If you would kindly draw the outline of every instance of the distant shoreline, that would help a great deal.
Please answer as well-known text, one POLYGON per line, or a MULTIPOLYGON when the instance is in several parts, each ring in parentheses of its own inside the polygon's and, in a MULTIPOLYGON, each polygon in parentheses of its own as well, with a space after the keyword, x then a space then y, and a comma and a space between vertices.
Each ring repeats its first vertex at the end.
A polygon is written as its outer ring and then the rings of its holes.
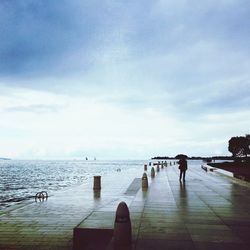
MULTIPOLYGON (((234 160, 234 158, 230 156, 219 156, 207 157, 203 157, 199 156, 197 157, 193 156, 191 157, 187 157, 188 160, 203 160, 207 161, 211 160, 209 161, 216 160, 234 160)), ((160 156, 159 156, 155 157, 152 157, 151 160, 175 160, 179 158, 177 157, 178 158, 174 157, 160 156)))

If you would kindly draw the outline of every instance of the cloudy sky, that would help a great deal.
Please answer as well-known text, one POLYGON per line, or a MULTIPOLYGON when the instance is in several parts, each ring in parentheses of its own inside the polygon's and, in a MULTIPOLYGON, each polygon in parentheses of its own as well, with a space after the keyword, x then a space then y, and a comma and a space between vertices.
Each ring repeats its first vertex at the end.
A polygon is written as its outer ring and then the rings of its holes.
POLYGON ((240 136, 250 132, 250 2, 246 0, 147 0, 140 1, 128 0, 42 0, 0 0, 0 156, 21 159, 71 159, 89 157, 100 159, 141 159, 159 155, 174 156, 179 153, 185 153, 189 155, 212 155, 229 154, 227 148, 229 139, 233 136, 240 136))

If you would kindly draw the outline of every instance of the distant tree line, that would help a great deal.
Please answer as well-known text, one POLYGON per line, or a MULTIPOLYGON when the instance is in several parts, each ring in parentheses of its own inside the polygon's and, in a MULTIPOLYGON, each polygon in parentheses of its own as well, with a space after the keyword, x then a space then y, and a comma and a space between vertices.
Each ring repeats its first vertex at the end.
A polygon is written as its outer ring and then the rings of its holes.
POLYGON ((151 158, 153 160, 162 160, 173 159, 177 159, 184 158, 192 160, 204 160, 210 162, 208 161, 215 160, 231 160, 234 158, 231 156, 214 156, 210 157, 196 156, 192 156, 190 157, 184 154, 179 154, 174 157, 164 156, 159 156, 151 158))

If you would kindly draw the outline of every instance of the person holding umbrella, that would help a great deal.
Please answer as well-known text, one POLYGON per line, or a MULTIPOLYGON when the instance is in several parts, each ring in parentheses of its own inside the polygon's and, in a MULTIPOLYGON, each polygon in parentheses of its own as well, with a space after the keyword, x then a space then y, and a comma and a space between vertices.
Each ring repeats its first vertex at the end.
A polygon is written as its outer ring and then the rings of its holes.
POLYGON ((179 163, 178 161, 180 172, 179 180, 180 180, 181 182, 182 178, 185 183, 185 176, 187 168, 187 160, 183 157, 184 158, 180 158, 179 163))

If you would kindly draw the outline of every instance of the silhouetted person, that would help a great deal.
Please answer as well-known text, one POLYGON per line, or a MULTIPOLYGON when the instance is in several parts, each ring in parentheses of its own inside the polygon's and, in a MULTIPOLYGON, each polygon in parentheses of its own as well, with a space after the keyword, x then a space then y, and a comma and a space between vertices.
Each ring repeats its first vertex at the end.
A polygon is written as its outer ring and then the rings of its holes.
POLYGON ((183 159, 180 159, 178 163, 179 163, 180 175, 179 180, 181 181, 183 177, 183 181, 185 181, 185 176, 187 168, 187 163, 186 159, 182 158, 183 159))

